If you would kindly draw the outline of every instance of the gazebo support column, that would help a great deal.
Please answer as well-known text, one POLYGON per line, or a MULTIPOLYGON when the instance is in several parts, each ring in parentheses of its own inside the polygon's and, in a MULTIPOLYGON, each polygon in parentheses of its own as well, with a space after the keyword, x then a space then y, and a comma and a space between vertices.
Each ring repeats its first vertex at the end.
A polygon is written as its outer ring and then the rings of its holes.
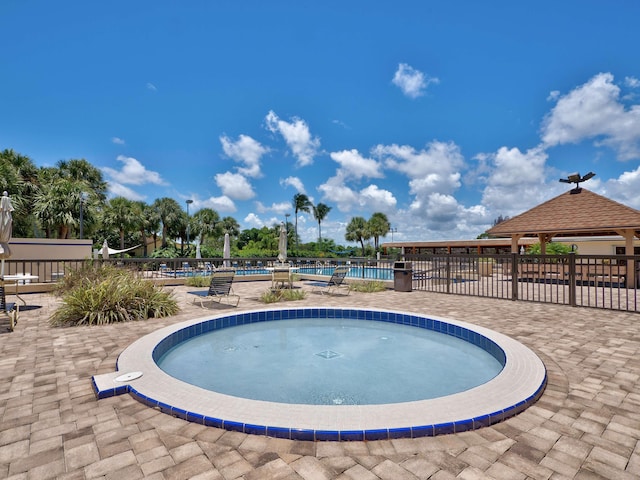
POLYGON ((525 236, 523 235, 525 234, 513 234, 511 237, 511 253, 519 253, 519 248, 518 244, 520 239, 525 236))
POLYGON ((546 244, 551 241, 554 235, 553 234, 545 233, 539 233, 538 236, 539 241, 540 245, 540 251, 541 255, 545 255, 546 253, 546 244))
MULTIPOLYGON (((634 245, 635 231, 631 229, 616 231, 625 238, 625 255, 630 256, 634 255, 634 245)), ((627 260, 626 278, 626 288, 636 288, 636 265, 634 260, 627 260)))

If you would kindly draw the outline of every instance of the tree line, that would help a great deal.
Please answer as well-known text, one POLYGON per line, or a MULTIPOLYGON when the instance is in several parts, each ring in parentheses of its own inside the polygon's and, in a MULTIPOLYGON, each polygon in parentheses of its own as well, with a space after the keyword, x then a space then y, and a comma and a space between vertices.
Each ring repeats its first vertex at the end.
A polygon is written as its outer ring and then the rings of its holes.
MULTIPOLYGON (((235 242, 236 254, 242 255, 243 249, 256 255, 277 252, 278 225, 241 231, 239 223, 231 216, 222 217, 212 208, 202 208, 190 216, 174 198, 162 197, 149 204, 142 201, 135 201, 119 196, 107 200, 107 184, 100 170, 84 159, 61 160, 53 167, 37 167, 30 158, 8 148, 0 152, 0 190, 9 192, 14 207, 13 220, 13 237, 75 238, 92 238, 100 242, 105 238, 110 245, 118 245, 122 249, 139 244, 143 245, 143 255, 147 257, 147 239, 153 238, 154 249, 160 240, 160 248, 156 254, 179 255, 191 254, 189 240, 196 240, 203 247, 202 256, 215 256, 222 247, 223 236, 227 232, 235 242), (169 251, 175 248, 169 239, 180 239, 180 252, 169 251)), ((318 224, 318 241, 302 246, 306 250, 340 253, 344 248, 329 240, 323 240, 321 226, 332 208, 324 203, 313 204, 306 194, 296 193, 292 201, 295 223, 292 229, 286 221, 290 245, 300 252, 297 220, 300 212, 311 213, 318 224)), ((345 241, 360 242, 364 256, 366 241, 373 238, 378 249, 380 236, 384 236, 391 229, 385 214, 375 213, 368 221, 361 217, 354 217, 346 228, 345 241)))

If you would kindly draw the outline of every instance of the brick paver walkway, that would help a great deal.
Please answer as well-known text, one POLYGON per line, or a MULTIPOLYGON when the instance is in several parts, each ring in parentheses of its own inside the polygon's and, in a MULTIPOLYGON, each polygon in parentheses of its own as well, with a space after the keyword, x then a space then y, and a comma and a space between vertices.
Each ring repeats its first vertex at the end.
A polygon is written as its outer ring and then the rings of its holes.
MULTIPOLYGON (((341 480, 478 479, 617 479, 640 479, 640 347, 639 314, 418 292, 388 292, 329 297, 310 294, 306 299, 286 306, 346 306, 388 308, 455 318, 491 328, 514 337, 538 353, 548 368, 549 384, 540 401, 520 415, 491 427, 471 432, 429 438, 363 442, 300 442, 242 434, 191 424, 147 407, 125 395, 97 401, 91 387, 91 375, 114 371, 117 356, 132 341, 161 326, 204 315, 201 308, 188 303, 185 286, 173 290, 184 311, 173 318, 98 327, 50 328, 46 320, 58 301, 50 295, 24 295, 28 303, 42 308, 23 311, 15 333, 0 333, 0 478, 31 479, 196 479, 295 480, 337 479, 341 480)), ((258 296, 270 286, 270 282, 237 283, 236 290, 242 297, 239 309, 261 308, 258 296)))

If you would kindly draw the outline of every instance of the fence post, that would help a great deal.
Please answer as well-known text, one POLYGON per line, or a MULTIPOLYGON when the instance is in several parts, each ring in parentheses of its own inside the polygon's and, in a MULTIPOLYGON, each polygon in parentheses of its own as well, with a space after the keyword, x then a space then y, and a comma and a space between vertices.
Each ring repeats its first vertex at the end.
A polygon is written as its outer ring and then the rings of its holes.
POLYGON ((574 307, 577 306, 576 283, 576 255, 574 251, 571 251, 568 256, 569 266, 569 276, 568 280, 569 296, 569 304, 574 307))
POLYGON ((516 252, 511 252, 511 265, 512 287, 512 300, 517 301, 519 297, 518 286, 519 285, 518 280, 518 270, 520 254, 516 252))
POLYGON ((447 255, 446 256, 446 292, 450 294, 451 278, 451 266, 450 261, 451 255, 449 254, 447 255))

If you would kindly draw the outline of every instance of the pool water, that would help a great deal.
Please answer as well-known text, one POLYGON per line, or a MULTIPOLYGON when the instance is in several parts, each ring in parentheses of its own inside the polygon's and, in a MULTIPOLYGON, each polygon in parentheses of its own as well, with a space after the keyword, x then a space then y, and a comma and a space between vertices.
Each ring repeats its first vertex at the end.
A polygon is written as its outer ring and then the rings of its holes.
POLYGON ((487 382, 500 373, 504 366, 487 351, 465 340, 427 329, 385 322, 335 318, 313 319, 309 318, 261 322, 221 329, 193 337, 174 346, 158 360, 158 366, 168 374, 188 383, 216 392, 244 398, 282 403, 324 405, 357 405, 397 403, 441 397, 464 391, 487 382))

